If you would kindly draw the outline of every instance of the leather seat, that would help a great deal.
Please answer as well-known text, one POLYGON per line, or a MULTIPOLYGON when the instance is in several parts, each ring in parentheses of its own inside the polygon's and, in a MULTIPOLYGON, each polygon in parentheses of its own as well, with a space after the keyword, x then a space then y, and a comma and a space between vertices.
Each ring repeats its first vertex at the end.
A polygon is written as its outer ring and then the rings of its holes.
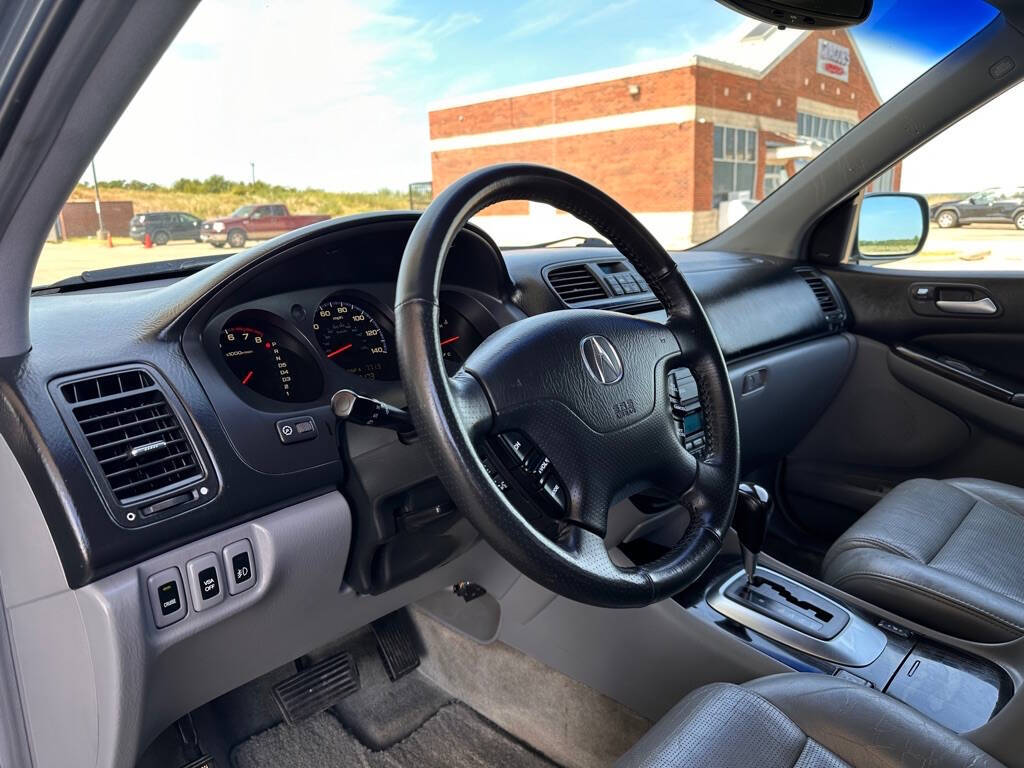
POLYGON ((617 768, 738 768, 745 766, 764 768, 856 768, 966 766, 989 768, 1002 765, 967 741, 896 700, 876 690, 821 674, 790 673, 760 679, 742 686, 720 683, 699 688, 681 701, 618 761, 617 768))
POLYGON ((951 635, 980 642, 1006 642, 1024 634, 1024 574, 1019 567, 1024 556, 1024 489, 996 482, 962 478, 947 480, 916 479, 904 482, 892 490, 832 545, 823 564, 823 579, 838 588, 892 612, 951 635))

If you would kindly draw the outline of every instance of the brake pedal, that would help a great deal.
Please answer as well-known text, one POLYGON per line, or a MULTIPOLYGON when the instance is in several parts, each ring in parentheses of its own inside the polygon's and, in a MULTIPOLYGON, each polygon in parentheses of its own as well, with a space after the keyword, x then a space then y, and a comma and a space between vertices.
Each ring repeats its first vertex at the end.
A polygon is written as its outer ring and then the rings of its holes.
POLYGON ((340 700, 358 691, 360 687, 358 669, 351 654, 347 652, 342 652, 314 664, 291 677, 276 684, 273 688, 273 696, 286 722, 292 724, 325 710, 340 700))
POLYGON ((403 609, 392 613, 375 621, 371 625, 377 644, 377 648, 390 680, 394 681, 415 670, 420 664, 414 629, 408 613, 403 609))

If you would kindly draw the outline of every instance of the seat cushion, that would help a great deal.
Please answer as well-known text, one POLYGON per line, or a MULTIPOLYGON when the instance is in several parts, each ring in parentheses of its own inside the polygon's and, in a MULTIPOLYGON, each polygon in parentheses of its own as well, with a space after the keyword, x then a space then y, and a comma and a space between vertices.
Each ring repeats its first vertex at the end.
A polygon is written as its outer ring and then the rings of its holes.
POLYGON ((915 479, 898 485, 839 538, 827 553, 823 566, 823 578, 832 585, 887 610, 951 635, 980 642, 1006 642, 1024 634, 1024 573, 1019 566, 1024 556, 1024 489, 989 481, 962 478, 947 480, 915 479))
POLYGON ((821 674, 793 673, 764 678, 742 686, 722 683, 706 686, 690 694, 659 721, 617 764, 617 768, 739 768, 746 765, 761 768, 887 768, 893 766, 972 766, 976 768, 993 768, 1001 764, 968 742, 896 700, 872 689, 821 674))

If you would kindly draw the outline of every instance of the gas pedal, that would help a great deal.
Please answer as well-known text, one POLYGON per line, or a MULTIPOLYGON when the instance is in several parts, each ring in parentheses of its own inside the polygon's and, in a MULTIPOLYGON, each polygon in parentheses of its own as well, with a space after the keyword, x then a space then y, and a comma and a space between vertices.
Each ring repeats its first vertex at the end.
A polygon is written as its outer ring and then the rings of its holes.
POLYGON ((377 644, 378 651, 390 679, 394 681, 416 669, 420 663, 415 633, 411 620, 406 610, 402 609, 374 621, 371 625, 377 644))
POLYGON ((273 695, 287 723, 294 724, 310 716, 325 710, 340 700, 358 691, 360 687, 358 669, 350 653, 342 652, 316 663, 293 676, 273 686, 273 695))

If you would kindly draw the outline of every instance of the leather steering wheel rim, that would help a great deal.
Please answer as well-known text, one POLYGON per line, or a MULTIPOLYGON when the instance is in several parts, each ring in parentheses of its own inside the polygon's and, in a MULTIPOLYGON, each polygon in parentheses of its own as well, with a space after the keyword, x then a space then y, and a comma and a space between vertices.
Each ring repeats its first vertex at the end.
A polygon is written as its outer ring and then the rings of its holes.
POLYGON ((557 169, 531 164, 501 164, 474 171, 443 190, 420 217, 405 248, 398 279, 395 309, 398 358, 411 417, 436 472, 457 506, 490 545, 529 578, 570 599, 606 607, 641 607, 677 593, 699 576, 720 550, 734 511, 739 471, 739 441, 735 404, 723 355, 704 311, 669 254, 632 214, 594 186, 557 169), (642 275, 669 315, 664 324, 614 312, 574 309, 550 312, 513 323, 484 340, 456 375, 449 377, 441 354, 437 327, 439 290, 445 257, 459 231, 474 214, 495 203, 512 199, 542 202, 573 214, 609 239, 642 275), (521 430, 548 455, 565 483, 568 498, 565 533, 555 542, 536 530, 490 479, 473 445, 485 436, 512 429, 521 430), (676 496, 691 518, 684 534, 670 550, 651 564, 626 567, 613 564, 602 539, 610 505, 652 484, 676 496), (700 390, 708 452, 700 462, 682 448, 669 410, 667 372, 683 365, 691 371, 700 390), (587 370, 583 340, 600 337, 617 353, 620 380, 605 382, 587 370))

